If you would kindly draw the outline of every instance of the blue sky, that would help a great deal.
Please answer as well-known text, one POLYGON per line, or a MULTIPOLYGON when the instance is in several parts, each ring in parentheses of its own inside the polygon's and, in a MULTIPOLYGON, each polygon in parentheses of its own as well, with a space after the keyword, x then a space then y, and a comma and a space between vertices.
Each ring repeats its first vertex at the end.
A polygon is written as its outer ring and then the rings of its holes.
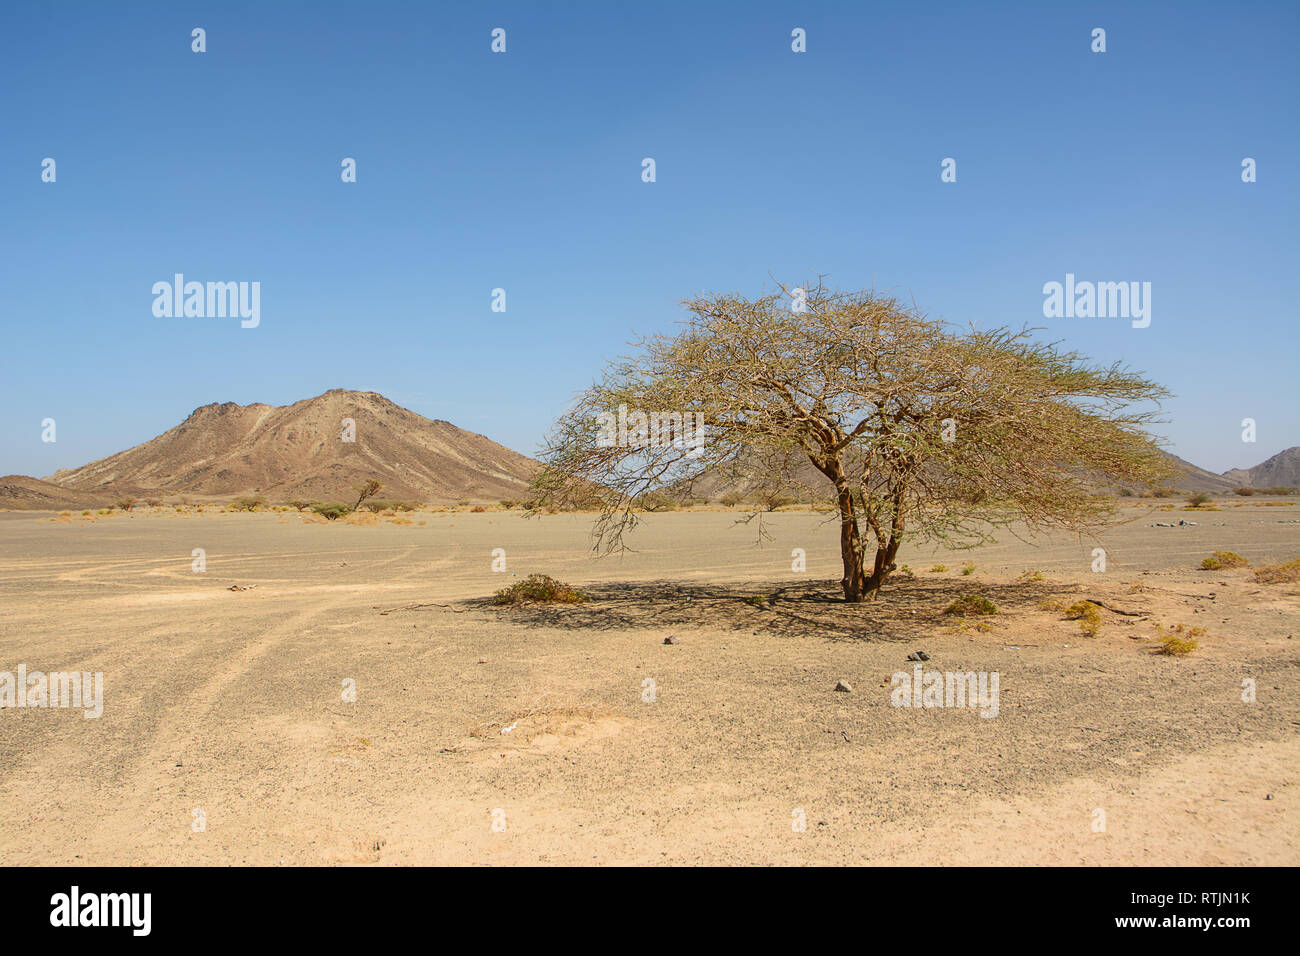
POLYGON ((1296 381, 1300 312, 1299 3, 1006 3, 26 3, 0 5, 0 197, 4 346, 0 358, 0 473, 50 474, 154 437, 209 401, 288 403, 337 387, 367 389, 530 454, 553 418, 636 334, 671 330, 683 298, 705 290, 753 293, 822 272, 838 287, 891 289, 955 324, 1033 326, 1100 360, 1125 360, 1175 391, 1165 432, 1177 453, 1211 470, 1253 465, 1300 440, 1296 381), (1152 282, 1152 325, 1136 330, 1124 319, 1044 319, 1042 286, 1069 273, 1083 280, 1152 282), (260 281, 261 325, 244 330, 236 319, 155 318, 151 285, 178 272, 198 281, 260 281), (507 53, 490 52, 492 28, 507 29, 507 53), (357 183, 340 182, 342 158, 357 159, 357 183), (1242 158, 1257 160, 1258 182, 1241 182, 1242 158), (57 420, 57 443, 41 442, 41 419, 57 420), (207 53, 191 52, 192 28, 207 30, 207 53), (807 30, 807 53, 791 52, 792 28, 807 30), (1092 28, 1106 29, 1107 52, 1090 52, 1092 28), (939 181, 944 157, 957 160, 957 182, 939 181), (1257 420, 1257 444, 1242 443, 1240 422, 1257 420), (489 310, 495 287, 507 289, 507 312, 489 310), (657 182, 641 182, 642 158, 655 158, 657 182), (40 181, 44 157, 56 159, 57 182, 40 181))

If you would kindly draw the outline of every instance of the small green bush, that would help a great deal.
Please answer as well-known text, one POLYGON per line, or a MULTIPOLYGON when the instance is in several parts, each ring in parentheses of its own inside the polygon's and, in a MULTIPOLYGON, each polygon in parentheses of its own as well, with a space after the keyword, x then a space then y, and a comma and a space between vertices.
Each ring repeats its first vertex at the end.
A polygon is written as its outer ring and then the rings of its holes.
POLYGON ((977 595, 964 595, 951 603, 944 611, 945 614, 964 617, 975 616, 986 616, 998 613, 998 609, 994 603, 985 597, 977 595))
POLYGON ((1095 636, 1099 633, 1103 622, 1100 610, 1095 604, 1087 601, 1079 601, 1072 604, 1065 609, 1066 620, 1078 620, 1083 634, 1090 637, 1095 636))
POLYGON ((588 597, 582 592, 545 574, 531 574, 524 580, 497 591, 492 602, 498 605, 515 605, 527 603, 564 603, 573 604, 585 602, 588 597))
POLYGON ((253 512, 267 505, 267 500, 264 495, 239 496, 231 502, 229 509, 238 512, 253 512))
POLYGON ((312 511, 328 520, 333 521, 350 514, 352 509, 346 504, 339 502, 334 502, 324 503, 318 502, 311 505, 312 511))

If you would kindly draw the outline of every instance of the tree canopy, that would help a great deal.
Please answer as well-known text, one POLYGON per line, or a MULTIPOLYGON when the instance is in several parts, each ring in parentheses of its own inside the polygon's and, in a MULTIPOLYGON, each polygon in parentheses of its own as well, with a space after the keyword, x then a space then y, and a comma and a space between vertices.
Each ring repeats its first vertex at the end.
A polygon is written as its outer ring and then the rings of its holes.
POLYGON ((1021 522, 1031 531, 1060 528, 1081 532, 1096 529, 1114 517, 1114 500, 1096 492, 1107 484, 1154 485, 1170 477, 1169 465, 1147 430, 1166 390, 1119 363, 1100 366, 1073 352, 1033 340, 1030 329, 959 330, 875 291, 835 292, 819 285, 813 288, 775 291, 757 298, 708 294, 683 303, 691 315, 679 333, 640 339, 633 353, 614 362, 556 423, 546 445, 534 490, 537 503, 595 502, 601 510, 594 529, 597 550, 616 550, 654 493, 684 487, 721 469, 739 469, 771 488, 833 499, 839 512, 844 599, 857 602, 876 593, 894 568, 898 548, 909 539, 967 546, 988 539, 993 529, 1021 522))

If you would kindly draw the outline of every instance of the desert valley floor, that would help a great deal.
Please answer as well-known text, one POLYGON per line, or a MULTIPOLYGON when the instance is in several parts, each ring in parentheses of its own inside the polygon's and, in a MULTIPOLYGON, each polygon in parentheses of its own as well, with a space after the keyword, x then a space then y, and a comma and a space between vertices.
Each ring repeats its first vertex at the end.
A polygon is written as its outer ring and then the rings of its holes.
POLYGON ((296 514, 131 513, 95 519, 14 512, 0 514, 0 669, 103 671, 104 715, 86 720, 78 709, 0 709, 0 858, 7 864, 293 864, 1000 863, 1300 864, 1300 602, 1295 585, 1260 585, 1249 570, 1196 571, 1213 549, 1235 550, 1259 566, 1300 555, 1300 508, 1231 502, 1217 512, 1128 505, 1129 521, 1092 542, 1062 537, 1032 547, 1009 536, 970 553, 905 552, 914 574, 865 607, 836 604, 837 530, 824 516, 794 510, 765 516, 768 542, 728 512, 650 514, 630 542, 637 551, 599 560, 589 553, 590 515, 419 513, 410 524, 326 522, 296 514), (1000 713, 891 707, 889 678, 922 649, 929 669, 1000 673, 1000 713), (593 600, 576 606, 493 607, 492 592, 537 571, 584 588, 593 600), (1102 632, 1089 638, 1048 603, 1087 597, 1143 617, 1104 611, 1102 632), (1184 658, 1155 654, 1157 625, 1204 628, 1198 651, 1184 658), (941 613, 957 595, 984 594, 1001 609, 984 628, 941 613), (793 548, 807 551, 807 573, 791 572, 793 548), (1090 571, 1096 545, 1107 549, 1105 573, 1090 571), (492 571, 493 549, 505 549, 507 571, 492 571), (192 571, 193 549, 206 552, 206 572, 192 571), (1258 698, 1242 701, 1247 677, 1258 698))

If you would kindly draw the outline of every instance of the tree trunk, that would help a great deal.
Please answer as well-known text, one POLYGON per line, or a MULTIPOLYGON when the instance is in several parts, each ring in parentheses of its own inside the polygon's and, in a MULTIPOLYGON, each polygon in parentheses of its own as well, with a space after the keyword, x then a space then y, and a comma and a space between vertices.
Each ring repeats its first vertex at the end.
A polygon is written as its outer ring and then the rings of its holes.
POLYGON ((893 496, 893 514, 887 542, 877 539, 877 550, 871 575, 866 578, 864 585, 865 594, 872 598, 884 584, 896 567, 895 558, 901 542, 905 524, 903 513, 903 505, 905 500, 906 486, 901 484, 895 490, 893 496))
POLYGON ((839 489, 837 498, 841 517, 841 550, 844 572, 842 580, 842 588, 846 602, 856 603, 863 601, 867 593, 867 583, 864 572, 862 547, 857 519, 850 490, 846 487, 839 489))
POLYGON ((873 596, 885 583, 889 575, 895 568, 895 558, 898 548, 898 543, 897 539, 891 539, 887 545, 877 549, 872 573, 864 579, 864 592, 867 597, 873 596))

